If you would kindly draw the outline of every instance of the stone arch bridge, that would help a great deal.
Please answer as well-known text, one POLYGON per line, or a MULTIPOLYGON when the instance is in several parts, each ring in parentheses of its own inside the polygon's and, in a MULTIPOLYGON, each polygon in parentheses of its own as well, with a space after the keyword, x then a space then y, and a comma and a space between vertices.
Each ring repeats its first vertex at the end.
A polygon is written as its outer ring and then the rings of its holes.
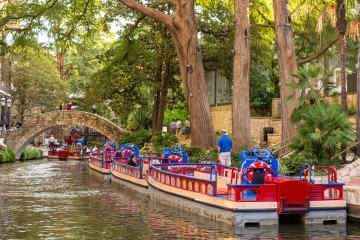
POLYGON ((87 112, 79 111, 55 111, 51 112, 45 113, 26 121, 23 126, 19 128, 15 131, 9 134, 6 139, 7 147, 13 150, 16 154, 16 158, 19 159, 26 146, 30 143, 31 139, 39 135, 43 132, 53 127, 67 125, 74 125, 88 127, 93 129, 110 139, 112 141, 117 142, 127 131, 117 126, 108 120, 98 115, 87 112))

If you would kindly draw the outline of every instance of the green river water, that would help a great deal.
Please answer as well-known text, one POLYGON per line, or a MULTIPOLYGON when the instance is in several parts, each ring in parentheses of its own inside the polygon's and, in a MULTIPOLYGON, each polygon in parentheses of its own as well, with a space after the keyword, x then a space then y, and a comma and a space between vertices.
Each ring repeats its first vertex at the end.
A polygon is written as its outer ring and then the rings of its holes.
POLYGON ((177 209, 173 209, 152 201, 147 197, 115 183, 105 183, 103 178, 93 173, 86 167, 86 162, 70 161, 39 160, 24 163, 6 164, 0 165, 0 239, 8 240, 13 239, 92 239, 96 240, 105 239, 317 239, 321 240, 340 239, 360 239, 360 224, 352 223, 346 226, 330 225, 314 225, 310 226, 296 225, 281 225, 277 227, 239 229, 217 222, 177 209))

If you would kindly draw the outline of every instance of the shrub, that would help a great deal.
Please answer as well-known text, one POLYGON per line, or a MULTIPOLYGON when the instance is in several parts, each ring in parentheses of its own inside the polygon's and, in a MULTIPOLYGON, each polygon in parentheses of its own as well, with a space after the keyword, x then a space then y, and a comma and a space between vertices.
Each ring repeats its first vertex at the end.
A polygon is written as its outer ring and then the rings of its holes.
POLYGON ((120 144, 118 145, 131 143, 136 145, 138 146, 140 150, 144 145, 145 143, 150 142, 152 134, 150 130, 148 130, 144 129, 134 133, 126 133, 118 143, 120 144))
POLYGON ((23 161, 37 159, 41 158, 43 154, 42 155, 42 150, 36 149, 26 149, 22 154, 20 158, 21 161, 23 161))
MULTIPOLYGON (((320 74, 322 69, 314 67, 300 69, 295 76, 298 81, 286 84, 294 88, 303 93, 300 97, 296 98, 296 108, 292 113, 291 117, 293 122, 297 123, 297 135, 292 139, 290 147, 295 152, 284 163, 289 170, 293 172, 298 172, 300 167, 305 163, 313 165, 336 165, 341 162, 339 158, 331 160, 333 156, 339 153, 345 149, 354 141, 355 137, 352 130, 352 124, 349 122, 347 114, 343 113, 341 104, 329 104, 322 96, 318 88, 314 84, 314 80, 322 81, 326 76, 320 74)), ((346 154, 344 154, 343 161, 346 159, 346 154)), ((292 96, 288 99, 296 97, 292 96)))
POLYGON ((8 158, 10 162, 15 162, 16 160, 16 155, 14 151, 10 149, 7 150, 8 156, 8 158))
POLYGON ((17 161, 16 160, 16 156, 14 152, 10 149, 9 150, 3 151, 0 152, 0 163, 13 162, 17 161))
POLYGON ((177 137, 174 135, 170 133, 160 133, 154 136, 153 136, 151 140, 155 151, 160 152, 162 151, 162 148, 171 146, 175 145, 178 141, 177 137))

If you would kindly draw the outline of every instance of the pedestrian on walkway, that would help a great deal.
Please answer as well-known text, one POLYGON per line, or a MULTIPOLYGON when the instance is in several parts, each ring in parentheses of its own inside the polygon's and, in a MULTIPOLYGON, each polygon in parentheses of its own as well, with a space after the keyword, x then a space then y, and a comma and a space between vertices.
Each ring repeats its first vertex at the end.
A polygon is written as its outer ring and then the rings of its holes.
POLYGON ((186 136, 186 140, 189 136, 190 134, 190 122, 187 118, 187 120, 185 120, 184 125, 184 135, 186 136))
POLYGON ((169 127, 170 133, 174 134, 175 136, 176 132, 176 121, 174 120, 173 119, 170 123, 169 127))
POLYGON ((72 103, 70 102, 68 103, 67 104, 67 110, 70 111, 71 111, 72 105, 72 103))
POLYGON ((176 136, 179 136, 180 135, 180 131, 182 127, 182 121, 180 120, 179 119, 176 123, 176 136))
POLYGON ((221 135, 222 135, 218 141, 218 146, 219 158, 220 162, 222 165, 231 166, 231 154, 232 144, 232 140, 228 135, 227 131, 223 129, 221 131, 221 135))

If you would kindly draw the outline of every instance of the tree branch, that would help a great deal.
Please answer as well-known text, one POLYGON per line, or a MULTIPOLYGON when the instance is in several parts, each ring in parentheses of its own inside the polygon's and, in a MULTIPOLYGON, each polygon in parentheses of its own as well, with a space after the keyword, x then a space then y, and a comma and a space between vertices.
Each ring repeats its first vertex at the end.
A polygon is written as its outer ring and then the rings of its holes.
POLYGON ((330 42, 322 49, 316 54, 312 56, 298 61, 297 63, 299 66, 312 61, 313 60, 317 58, 323 54, 335 43, 339 40, 339 37, 335 39, 330 42))
POLYGON ((174 27, 172 23, 172 17, 169 15, 165 14, 162 12, 150 7, 147 7, 134 1, 135 0, 117 0, 119 1, 123 4, 132 9, 138 12, 140 12, 147 16, 152 18, 164 24, 171 30, 173 30, 174 27))
MULTIPOLYGON (((19 16, 7 16, 1 19, 0 23, 0 27, 1 27, 7 24, 9 21, 14 20, 19 20, 25 18, 31 18, 31 22, 44 13, 49 9, 53 7, 57 2, 57 0, 54 0, 50 5, 45 7, 38 12, 39 13, 33 14, 27 14, 19 16)), ((49 3, 53 0, 47 0, 47 1, 44 5, 50 4, 49 3)))
POLYGON ((81 14, 81 15, 78 16, 76 21, 73 24, 72 28, 69 30, 64 39, 70 39, 71 35, 75 29, 78 22, 82 21, 81 20, 85 15, 88 9, 88 8, 90 1, 91 0, 88 0, 86 3, 84 8, 81 14))

